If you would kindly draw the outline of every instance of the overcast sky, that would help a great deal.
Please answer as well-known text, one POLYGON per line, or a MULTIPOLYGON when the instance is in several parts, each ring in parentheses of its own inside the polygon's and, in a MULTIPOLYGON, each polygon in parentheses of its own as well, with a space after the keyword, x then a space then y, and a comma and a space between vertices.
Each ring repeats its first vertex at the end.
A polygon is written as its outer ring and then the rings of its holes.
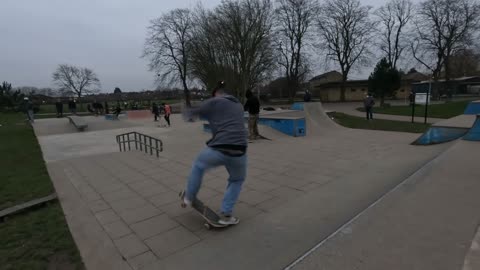
MULTIPOLYGON (((0 9, 0 81, 9 81, 14 87, 21 86, 52 87, 52 74, 59 63, 64 63, 93 69, 97 74, 101 82, 103 92, 110 92, 117 86, 126 91, 135 91, 154 88, 154 74, 147 70, 147 60, 140 58, 149 21, 174 8, 185 8, 194 6, 198 0, 83 0, 79 1, 67 0, 1 0, 0 9)), ((385 2, 382 0, 362 0, 362 3, 377 7, 385 2)), ((202 0, 204 7, 213 7, 221 2, 219 0, 202 0)))

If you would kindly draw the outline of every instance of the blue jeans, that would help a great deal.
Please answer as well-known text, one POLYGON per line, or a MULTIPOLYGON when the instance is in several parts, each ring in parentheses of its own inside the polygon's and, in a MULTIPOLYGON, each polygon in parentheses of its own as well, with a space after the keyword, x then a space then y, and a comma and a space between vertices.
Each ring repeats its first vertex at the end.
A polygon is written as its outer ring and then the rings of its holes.
POLYGON ((198 192, 201 186, 204 173, 208 170, 220 166, 225 166, 229 174, 228 183, 227 187, 221 207, 221 212, 226 215, 232 215, 233 209, 241 191, 243 182, 244 182, 246 176, 247 156, 246 154, 239 157, 234 157, 226 155, 207 146, 205 149, 201 151, 194 163, 188 180, 186 192, 186 198, 192 201, 196 198, 198 192))
POLYGON ((28 110, 27 112, 27 116, 30 123, 34 123, 34 114, 33 110, 28 110))

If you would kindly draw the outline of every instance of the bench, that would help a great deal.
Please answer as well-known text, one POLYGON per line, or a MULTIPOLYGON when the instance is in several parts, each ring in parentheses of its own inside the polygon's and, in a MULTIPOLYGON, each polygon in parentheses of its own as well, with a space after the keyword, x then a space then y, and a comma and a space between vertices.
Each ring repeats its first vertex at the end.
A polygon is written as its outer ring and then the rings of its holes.
POLYGON ((68 116, 67 118, 69 119, 70 123, 71 123, 80 131, 84 131, 84 129, 88 127, 87 123, 85 121, 82 117, 76 116, 68 116))
POLYGON ((48 196, 30 201, 25 203, 14 206, 0 211, 0 222, 4 221, 5 220, 7 216, 19 213, 19 212, 24 211, 30 208, 48 203, 52 201, 57 199, 57 195, 55 193, 48 196))

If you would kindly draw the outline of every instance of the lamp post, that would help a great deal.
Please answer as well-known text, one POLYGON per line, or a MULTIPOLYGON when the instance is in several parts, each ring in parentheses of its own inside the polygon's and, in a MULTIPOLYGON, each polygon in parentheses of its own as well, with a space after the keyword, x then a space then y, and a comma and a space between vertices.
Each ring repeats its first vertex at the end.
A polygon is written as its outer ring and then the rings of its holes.
POLYGON ((412 118, 411 122, 414 123, 415 110, 416 102, 415 104, 416 99, 415 94, 413 91, 411 92, 410 103, 412 107, 412 118))
POLYGON ((432 84, 432 80, 430 79, 429 83, 429 87, 428 91, 426 95, 425 111, 424 120, 424 124, 427 124, 428 110, 429 100, 432 84))

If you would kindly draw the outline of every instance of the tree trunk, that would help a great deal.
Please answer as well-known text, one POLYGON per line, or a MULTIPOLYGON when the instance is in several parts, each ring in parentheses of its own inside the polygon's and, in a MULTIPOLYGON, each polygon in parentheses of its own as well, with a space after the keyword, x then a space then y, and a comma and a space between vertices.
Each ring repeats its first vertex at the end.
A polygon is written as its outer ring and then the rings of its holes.
POLYGON ((185 101, 185 105, 189 108, 191 107, 190 94, 190 92, 187 85, 185 81, 183 81, 184 93, 185 101))
POLYGON ((81 92, 77 92, 77 101, 79 104, 81 109, 83 110, 84 106, 83 108, 83 102, 80 102, 81 98, 81 92))
POLYGON ((451 85, 450 80, 450 67, 449 60, 450 56, 448 54, 445 58, 445 79, 446 93, 447 97, 451 97, 452 93, 451 85))
POLYGON ((290 79, 287 81, 289 96, 289 101, 290 103, 294 103, 295 99, 294 101, 298 88, 296 83, 290 79))

